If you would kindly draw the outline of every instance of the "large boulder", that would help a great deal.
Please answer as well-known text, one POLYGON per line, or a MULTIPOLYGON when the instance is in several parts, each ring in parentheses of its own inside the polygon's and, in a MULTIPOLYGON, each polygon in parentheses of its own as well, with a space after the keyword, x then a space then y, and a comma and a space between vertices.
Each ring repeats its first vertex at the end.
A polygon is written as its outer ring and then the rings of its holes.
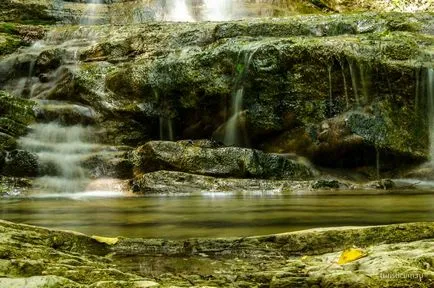
POLYGON ((137 170, 144 173, 161 170, 181 171, 190 173, 220 177, 251 178, 276 179, 307 179, 313 177, 313 170, 306 165, 289 158, 283 155, 273 154, 269 154, 253 149, 234 147, 219 147, 215 148, 203 147, 192 142, 151 141, 136 149, 132 154, 132 160, 137 170))

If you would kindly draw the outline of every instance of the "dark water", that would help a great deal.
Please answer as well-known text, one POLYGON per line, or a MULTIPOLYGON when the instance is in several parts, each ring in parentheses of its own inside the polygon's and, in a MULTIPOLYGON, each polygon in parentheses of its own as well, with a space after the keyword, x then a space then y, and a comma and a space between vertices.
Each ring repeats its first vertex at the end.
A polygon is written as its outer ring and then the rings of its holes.
POLYGON ((0 200, 1 219, 17 222, 82 232, 90 235, 161 238, 213 237, 258 235, 276 233, 320 227, 386 224, 403 222, 434 221, 434 192, 419 193, 402 191, 391 194, 383 194, 352 191, 312 195, 259 195, 253 196, 214 194, 174 197, 90 197, 86 196, 71 198, 63 197, 41 198, 12 198, 0 200))

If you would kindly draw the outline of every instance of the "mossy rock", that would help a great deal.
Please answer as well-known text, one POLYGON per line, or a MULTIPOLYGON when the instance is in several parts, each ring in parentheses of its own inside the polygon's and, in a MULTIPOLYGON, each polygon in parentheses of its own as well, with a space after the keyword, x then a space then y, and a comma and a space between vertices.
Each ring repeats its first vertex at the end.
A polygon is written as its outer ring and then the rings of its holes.
POLYGON ((7 153, 5 164, 3 170, 3 174, 7 176, 20 177, 36 177, 39 173, 39 163, 37 155, 23 150, 14 150, 7 153))
POLYGON ((235 147, 223 147, 211 148, 196 146, 194 143, 162 141, 151 141, 136 149, 132 154, 132 160, 137 172, 149 172, 163 170, 181 171, 190 173, 220 177, 249 178, 276 179, 310 179, 313 175, 313 171, 307 166, 300 162, 280 155, 272 154, 268 154, 257 150, 235 147))
POLYGON ((51 15, 48 10, 50 9, 49 2, 45 1, 23 1, 5 0, 0 3, 0 21, 12 22, 31 23, 36 23, 53 24, 56 22, 56 18, 51 15))
POLYGON ((0 91, 0 117, 7 118, 25 125, 30 124, 34 119, 34 114, 33 110, 34 102, 29 100, 24 99, 12 96, 3 91, 0 91))
POLYGON ((17 37, 11 36, 6 34, 0 33, 0 56, 1 56, 15 52, 19 47, 23 45, 23 42, 17 37))

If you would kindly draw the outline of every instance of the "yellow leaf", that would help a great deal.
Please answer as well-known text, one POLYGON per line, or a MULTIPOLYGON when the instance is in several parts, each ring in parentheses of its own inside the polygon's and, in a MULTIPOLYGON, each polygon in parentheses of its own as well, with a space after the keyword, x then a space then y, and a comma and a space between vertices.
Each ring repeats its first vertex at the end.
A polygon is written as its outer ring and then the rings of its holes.
POLYGON ((92 235, 91 238, 101 243, 106 243, 104 244, 112 245, 116 244, 119 240, 116 236, 116 238, 113 238, 105 237, 92 235))
POLYGON ((301 260, 307 260, 308 258, 308 256, 306 255, 302 257, 301 260))
POLYGON ((366 256, 367 255, 362 249, 356 248, 349 248, 351 249, 344 250, 340 256, 339 261, 338 259, 338 264, 341 265, 354 261, 366 256))

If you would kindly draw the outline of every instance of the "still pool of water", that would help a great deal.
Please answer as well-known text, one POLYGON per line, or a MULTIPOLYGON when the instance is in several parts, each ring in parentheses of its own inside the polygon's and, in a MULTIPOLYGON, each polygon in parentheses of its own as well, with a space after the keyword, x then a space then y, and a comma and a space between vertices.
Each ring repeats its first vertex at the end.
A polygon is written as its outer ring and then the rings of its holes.
POLYGON ((434 192, 427 191, 416 193, 412 191, 379 192, 353 191, 343 192, 342 191, 304 195, 236 195, 214 194, 183 196, 115 197, 117 194, 107 194, 103 197, 98 197, 94 194, 84 194, 80 197, 62 197, 58 195, 53 197, 23 198, 6 198, 0 200, 1 219, 40 226, 77 231, 92 235, 156 238, 172 238, 246 236, 278 233, 320 227, 387 224, 405 222, 434 221, 434 192))

